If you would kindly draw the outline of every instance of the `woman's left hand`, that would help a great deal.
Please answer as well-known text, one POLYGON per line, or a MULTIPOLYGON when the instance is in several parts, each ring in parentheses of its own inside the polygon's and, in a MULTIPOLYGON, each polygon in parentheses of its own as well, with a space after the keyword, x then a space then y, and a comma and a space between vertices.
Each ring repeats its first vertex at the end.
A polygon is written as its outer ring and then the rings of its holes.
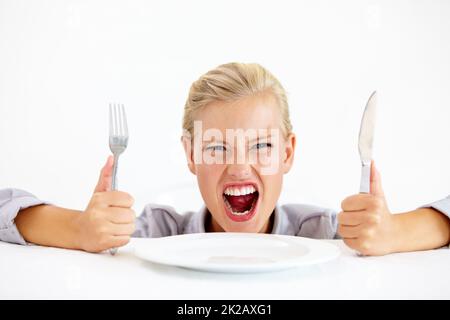
POLYGON ((341 204, 342 211, 338 215, 338 233, 343 239, 346 245, 364 255, 383 255, 395 252, 395 243, 396 239, 395 224, 395 215, 392 215, 388 208, 382 187, 380 175, 372 161, 370 184, 370 194, 358 194, 350 196, 343 200, 341 204))

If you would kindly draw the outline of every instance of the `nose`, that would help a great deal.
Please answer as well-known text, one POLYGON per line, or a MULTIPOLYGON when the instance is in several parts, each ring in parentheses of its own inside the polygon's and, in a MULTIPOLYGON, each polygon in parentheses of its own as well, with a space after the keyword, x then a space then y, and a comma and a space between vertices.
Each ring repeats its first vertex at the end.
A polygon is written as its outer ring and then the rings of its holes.
POLYGON ((245 164, 232 164, 228 165, 227 170, 228 175, 229 175, 235 179, 240 180, 246 179, 250 177, 251 171, 251 169, 249 165, 245 164))

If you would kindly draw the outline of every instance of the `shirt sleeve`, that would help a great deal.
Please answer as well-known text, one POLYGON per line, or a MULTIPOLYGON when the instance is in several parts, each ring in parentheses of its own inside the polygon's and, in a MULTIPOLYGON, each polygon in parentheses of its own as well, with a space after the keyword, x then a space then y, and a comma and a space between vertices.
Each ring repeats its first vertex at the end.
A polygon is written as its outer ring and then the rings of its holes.
MULTIPOLYGON (((450 194, 449 196, 443 199, 424 205, 419 208, 432 208, 440 212, 446 216, 450 219, 450 194)), ((450 248, 450 244, 449 243, 448 248, 450 248)))
POLYGON ((449 218, 450 218, 450 194, 448 197, 431 203, 430 203, 420 207, 423 208, 432 208, 439 211, 445 215, 449 218))
POLYGON ((0 241, 24 245, 28 244, 18 230, 14 220, 19 212, 21 210, 30 207, 43 204, 51 204, 41 200, 29 192, 20 189, 10 188, 6 189, 0 189, 0 241))

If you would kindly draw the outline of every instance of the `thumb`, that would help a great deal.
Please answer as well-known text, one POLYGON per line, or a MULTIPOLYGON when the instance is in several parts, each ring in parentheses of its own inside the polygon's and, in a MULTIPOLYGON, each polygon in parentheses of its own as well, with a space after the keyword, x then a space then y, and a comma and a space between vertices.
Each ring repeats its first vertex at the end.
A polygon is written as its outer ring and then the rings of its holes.
POLYGON ((370 192, 372 195, 385 197, 384 196, 384 192, 382 188, 381 177, 381 176, 375 165, 375 163, 372 159, 371 167, 370 186, 370 192))
POLYGON ((101 192, 110 191, 111 189, 112 177, 113 164, 114 156, 110 155, 107 160, 101 171, 99 179, 96 187, 94 191, 95 192, 101 192))

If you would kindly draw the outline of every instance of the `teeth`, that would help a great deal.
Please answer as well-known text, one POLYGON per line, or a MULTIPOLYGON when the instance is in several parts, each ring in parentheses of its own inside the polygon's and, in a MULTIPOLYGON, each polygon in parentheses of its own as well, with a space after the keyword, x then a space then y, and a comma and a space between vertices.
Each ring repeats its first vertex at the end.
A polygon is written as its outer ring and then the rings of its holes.
POLYGON ((244 211, 246 212, 237 212, 231 211, 232 214, 238 216, 240 216, 248 214, 249 210, 244 211))
POLYGON ((229 187, 225 189, 224 194, 234 196, 238 196, 250 194, 255 192, 256 190, 253 186, 249 185, 251 186, 244 186, 239 188, 235 187, 229 187))

